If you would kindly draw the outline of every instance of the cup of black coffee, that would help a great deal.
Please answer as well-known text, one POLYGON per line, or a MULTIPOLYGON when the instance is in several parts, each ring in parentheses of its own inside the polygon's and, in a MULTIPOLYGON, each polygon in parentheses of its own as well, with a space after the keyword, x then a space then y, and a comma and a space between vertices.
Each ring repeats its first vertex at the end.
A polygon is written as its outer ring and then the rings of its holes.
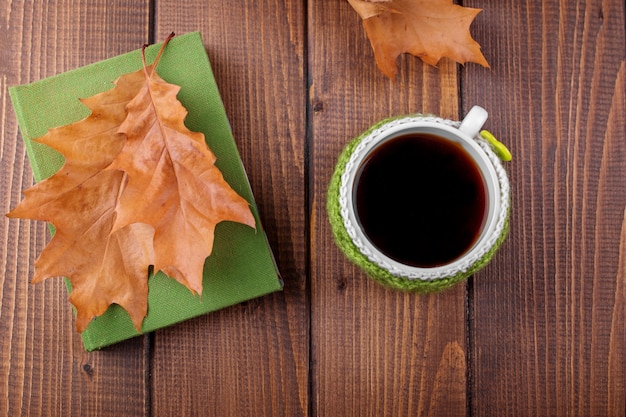
POLYGON ((475 105, 460 124, 436 118, 420 117, 398 118, 383 124, 364 137, 352 152, 341 176, 339 205, 345 229, 358 250, 379 267, 398 277, 422 280, 436 280, 473 271, 477 263, 484 263, 497 247, 505 230, 508 211, 508 180, 497 157, 487 142, 481 143, 479 132, 487 119, 487 111, 475 105))

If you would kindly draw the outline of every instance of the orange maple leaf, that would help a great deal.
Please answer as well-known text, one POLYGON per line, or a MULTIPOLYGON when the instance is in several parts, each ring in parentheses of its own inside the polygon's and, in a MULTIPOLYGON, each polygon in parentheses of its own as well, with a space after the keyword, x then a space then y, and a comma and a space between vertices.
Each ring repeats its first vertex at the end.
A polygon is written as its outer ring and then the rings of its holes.
POLYGON ((180 87, 165 82, 154 70, 145 69, 146 82, 138 94, 127 106, 128 116, 118 130, 128 137, 123 149, 108 169, 124 170, 128 175, 128 182, 121 193, 114 230, 138 222, 154 226, 155 270, 160 270, 197 293, 202 293, 202 272, 205 259, 212 251, 215 225, 222 221, 232 221, 242 223, 254 228, 255 224, 248 202, 236 193, 228 184, 215 164, 216 158, 206 144, 203 134, 189 131, 183 123, 188 112, 176 98, 180 87))
POLYGON ((480 46, 470 35, 469 28, 473 20, 481 10, 457 5, 450 0, 348 0, 351 5, 363 19, 363 24, 374 51, 377 65, 386 76, 393 79, 397 71, 396 60, 401 53, 409 53, 422 59, 425 63, 435 66, 441 58, 446 57, 460 63, 474 62, 489 68, 488 63, 480 50, 480 46))
POLYGON ((82 332, 93 318, 104 313, 110 304, 117 303, 128 311, 136 328, 140 329, 143 318, 147 313, 148 269, 153 262, 151 237, 155 232, 149 225, 134 225, 111 234, 118 194, 123 181, 123 172, 103 171, 121 150, 126 138, 116 131, 127 116, 125 106, 139 90, 144 81, 143 71, 138 71, 119 78, 112 89, 80 101, 92 111, 88 117, 75 123, 51 129, 48 133, 34 141, 50 146, 65 156, 65 163, 57 173, 26 190, 24 200, 6 216, 16 218, 25 218, 51 222, 55 227, 55 235, 36 260, 33 284, 54 276, 67 276, 73 285, 69 300, 76 308, 76 330, 82 332), (147 245, 141 241, 147 237, 151 236, 147 245), (119 265, 129 265, 120 270, 119 265))
POLYGON ((150 265, 169 274, 196 292, 202 292, 202 265, 212 249, 214 226, 222 220, 233 220, 255 227, 255 221, 247 202, 230 188, 214 165, 215 157, 208 148, 201 133, 190 132, 184 125, 186 111, 176 99, 179 87, 165 83, 154 71, 168 38, 152 66, 147 66, 143 55, 144 69, 119 77, 113 89, 80 101, 91 110, 91 114, 79 122, 52 129, 36 141, 52 147, 65 157, 65 164, 56 174, 25 191, 25 199, 6 216, 49 221, 57 231, 36 262, 35 283, 53 276, 67 276, 72 285, 69 301, 77 308, 76 329, 81 333, 93 318, 104 313, 111 304, 117 303, 127 310, 138 332, 147 313, 148 275, 150 265))

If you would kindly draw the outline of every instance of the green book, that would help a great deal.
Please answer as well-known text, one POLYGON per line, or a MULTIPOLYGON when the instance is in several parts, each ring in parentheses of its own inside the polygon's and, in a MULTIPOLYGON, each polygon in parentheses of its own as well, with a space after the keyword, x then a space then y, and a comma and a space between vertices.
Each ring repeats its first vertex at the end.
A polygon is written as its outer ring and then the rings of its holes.
MULTIPOLYGON (((236 146, 225 111, 200 34, 191 33, 172 38, 158 65, 159 75, 168 82, 182 86, 177 98, 189 110, 185 123, 190 130, 203 133, 209 146, 217 158, 216 164, 232 188, 250 203, 257 225, 256 231, 247 226, 231 222, 221 222, 216 226, 213 252, 205 262, 202 296, 194 295, 184 286, 160 272, 149 278, 148 313, 143 322, 142 333, 148 332, 282 289, 282 283, 264 231, 261 226, 253 195, 236 146)), ((122 75, 142 68, 141 49, 135 51, 26 85, 11 87, 9 91, 36 182, 49 177, 63 165, 64 158, 55 151, 31 140, 43 135, 51 128, 75 122, 89 116, 89 110, 77 99, 89 97, 114 87, 113 82, 122 75)), ((85 350, 90 351, 139 335, 125 310, 114 304, 101 316, 94 319, 82 334, 85 350)), ((146 60, 151 63, 161 45, 154 45, 146 48, 146 60)))

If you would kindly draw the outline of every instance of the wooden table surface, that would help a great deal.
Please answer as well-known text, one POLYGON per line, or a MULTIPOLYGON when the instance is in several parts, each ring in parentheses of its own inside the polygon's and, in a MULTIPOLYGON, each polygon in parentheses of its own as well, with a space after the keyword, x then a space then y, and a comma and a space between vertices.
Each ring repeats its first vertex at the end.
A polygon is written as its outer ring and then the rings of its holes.
POLYGON ((30 284, 34 261, 50 238, 45 223, 3 219, 0 227, 0 416, 626 416, 626 217, 625 3, 621 0, 467 0, 462 5, 485 9, 470 27, 492 68, 446 62, 433 69, 412 56, 401 56, 395 84, 379 72, 359 18, 345 0, 303 1, 277 0, 243 1, 0 0, 0 210, 7 213, 34 181, 7 91, 8 86, 27 83, 163 40, 170 33, 201 32, 285 287, 282 291, 88 354, 83 350, 62 279, 30 284), (512 187, 511 233, 490 265, 465 282, 434 296, 400 293, 380 286, 347 260, 334 243, 325 208, 325 193, 338 153, 350 139, 380 119, 405 113, 426 112, 458 120, 476 103, 491 112, 486 127, 510 147, 515 159, 506 165, 512 187))

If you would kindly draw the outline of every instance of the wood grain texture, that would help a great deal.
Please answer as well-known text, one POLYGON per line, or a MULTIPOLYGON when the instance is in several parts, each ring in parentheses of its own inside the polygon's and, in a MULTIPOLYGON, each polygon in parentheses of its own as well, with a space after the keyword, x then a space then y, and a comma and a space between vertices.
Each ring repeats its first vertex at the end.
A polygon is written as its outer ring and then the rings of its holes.
POLYGON ((303 3, 280 0, 258 2, 239 0, 229 3, 158 1, 155 13, 156 39, 162 38, 172 31, 180 33, 196 30, 201 31, 241 156, 259 207, 259 212, 285 284, 284 291, 206 316, 155 334, 152 379, 153 415, 260 416, 303 416, 308 414, 309 348, 308 303, 306 289, 307 257, 305 157, 306 119, 306 100, 304 58, 305 28, 303 3))
POLYGON ((372 51, 358 16, 346 1, 309 3, 309 37, 310 99, 312 134, 311 146, 312 220, 311 280, 312 326, 312 415, 327 416, 464 416, 466 411, 465 285, 461 284, 444 293, 427 296, 402 293, 384 288, 368 278, 345 258, 334 243, 326 212, 326 189, 342 146, 374 123, 386 117, 419 112, 439 114, 444 117, 458 119, 457 66, 449 61, 443 61, 438 69, 426 66, 417 58, 404 56, 399 59, 399 73, 395 83, 384 77, 376 67, 372 51))
POLYGON ((380 74, 359 18, 346 1, 236 0, 228 3, 214 1, 0 0, 0 209, 7 213, 34 181, 6 89, 135 49, 149 40, 160 41, 171 32, 201 31, 266 230, 285 283, 285 290, 92 353, 85 353, 73 326, 73 316, 62 279, 30 286, 34 262, 49 238, 45 224, 1 218, 0 229, 0 416, 163 416, 168 415, 253 416, 626 416, 626 64, 625 3, 617 0, 465 0, 462 5, 484 9, 470 28, 492 68, 444 62, 435 70, 414 57, 401 56, 395 84, 380 74), (441 294, 423 296, 385 289, 348 262, 335 245, 326 214, 326 188, 339 153, 349 140, 383 117, 426 111, 457 120, 476 103, 490 111, 486 127, 511 148, 514 158, 507 166, 512 186, 511 232, 490 265, 469 281, 441 294))
MULTIPOLYGON (((125 414, 143 415, 146 408, 147 392, 144 382, 147 365, 142 338, 119 345, 105 352, 85 354, 79 335, 74 331, 72 310, 67 300, 67 292, 61 279, 52 279, 35 286, 30 284, 34 262, 49 238, 46 225, 34 222, 10 220, 3 216, 0 226, 0 258, 3 262, 0 275, 0 416, 36 415, 59 416, 109 416, 125 414)), ((3 2, 0 8, 0 26, 3 34, 0 38, 0 179, 1 211, 5 214, 21 200, 21 191, 33 184, 33 179, 8 95, 8 86, 27 83, 139 47, 148 39, 148 4, 123 5, 118 2, 33 1, 29 2, 3 2)))
POLYGON ((553 0, 541 2, 495 1, 471 1, 468 5, 485 8, 484 18, 476 24, 476 36, 492 65, 491 72, 466 70, 463 79, 463 106, 482 101, 492 111, 488 128, 512 148, 514 159, 508 166, 512 183, 511 236, 491 268, 477 275, 471 296, 472 415, 491 415, 493 408, 507 415, 625 416, 626 410, 624 359, 626 352, 626 324, 624 316, 624 210, 626 206, 626 135, 624 75, 624 1, 563 1, 553 0))

